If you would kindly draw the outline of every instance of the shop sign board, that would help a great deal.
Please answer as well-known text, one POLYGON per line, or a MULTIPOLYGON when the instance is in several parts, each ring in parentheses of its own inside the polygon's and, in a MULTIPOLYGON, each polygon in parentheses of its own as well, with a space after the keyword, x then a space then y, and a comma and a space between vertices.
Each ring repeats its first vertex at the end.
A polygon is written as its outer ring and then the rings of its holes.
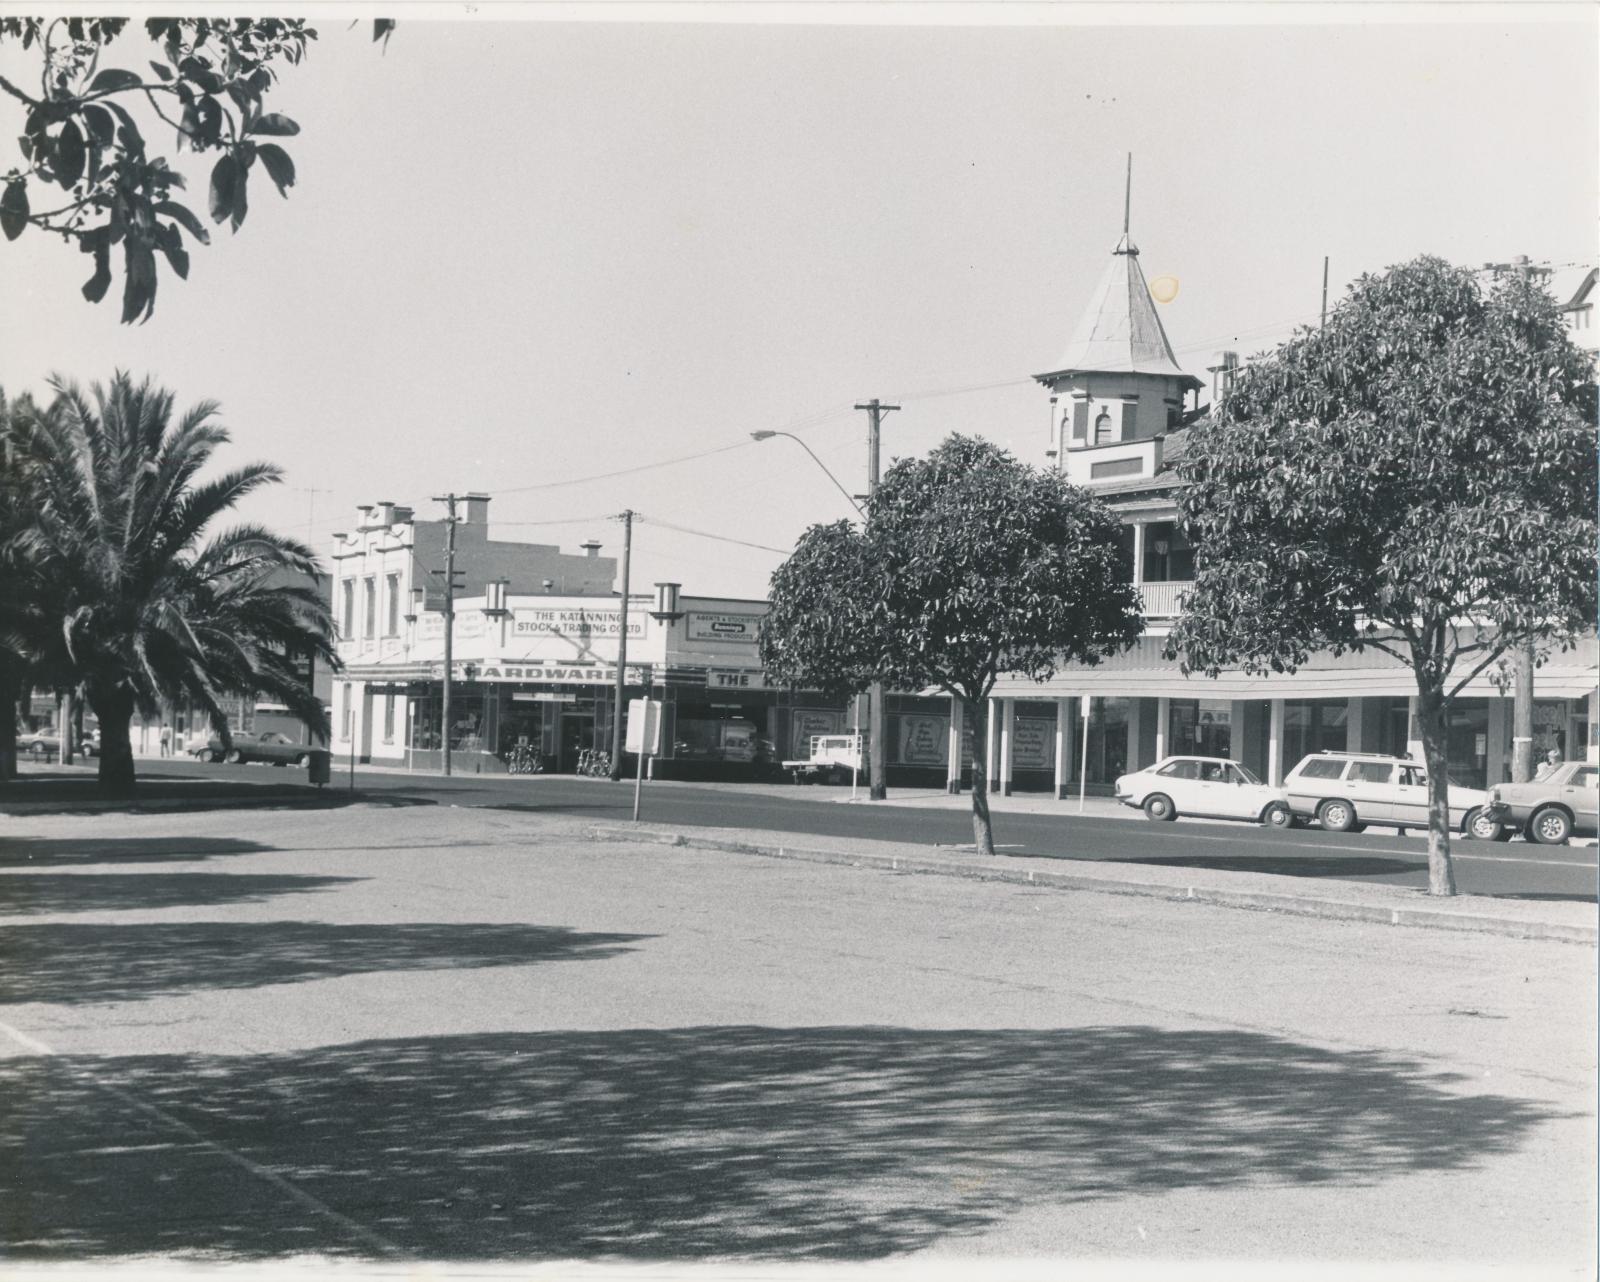
POLYGON ((1055 722, 1051 720, 1018 718, 1014 723, 1012 742, 1012 764, 1014 769, 1037 770, 1054 768, 1054 752, 1055 722))
POLYGON ((709 688, 725 690, 767 690, 764 672, 759 670, 708 669, 706 683, 709 688))
MULTIPOLYGON (((558 661, 525 660, 515 663, 494 663, 460 662, 453 664, 454 680, 496 683, 516 683, 609 685, 616 681, 616 665, 563 663, 558 661), (470 679, 467 672, 469 666, 472 670, 470 679)), ((628 665, 625 684, 638 685, 650 684, 651 667, 628 665)), ((430 672, 435 679, 443 679, 444 667, 442 663, 431 665, 430 672)))
MULTIPOLYGON (((513 612, 513 635, 519 638, 550 637, 576 641, 585 644, 595 639, 616 639, 622 634, 622 612, 619 604, 594 606, 555 606, 544 608, 519 608, 513 612)), ((643 640, 647 636, 649 616, 643 607, 629 610, 627 622, 627 636, 630 642, 643 640)))
MULTIPOLYGON (((485 617, 481 610, 461 609, 456 612, 452 632, 457 641, 480 638, 485 634, 485 617)), ((445 617, 442 612, 427 612, 418 617, 416 635, 418 640, 438 640, 445 635, 445 617)))
POLYGON ((570 692, 561 692, 539 691, 537 692, 513 692, 510 697, 513 702, 559 703, 577 703, 577 694, 570 692))
POLYGON ((930 715, 901 715, 900 762, 905 765, 922 766, 942 766, 948 763, 949 717, 930 715))
POLYGON ((662 701, 648 698, 629 699, 626 724, 625 751, 638 755, 660 755, 662 701))
POLYGON ((811 737, 818 735, 835 735, 839 733, 843 713, 834 710, 814 709, 796 709, 791 716, 791 750, 788 757, 795 759, 808 757, 811 737))
POLYGON ((762 616, 749 614, 731 614, 690 611, 686 617, 686 635, 689 641, 755 644, 757 640, 759 623, 762 616))

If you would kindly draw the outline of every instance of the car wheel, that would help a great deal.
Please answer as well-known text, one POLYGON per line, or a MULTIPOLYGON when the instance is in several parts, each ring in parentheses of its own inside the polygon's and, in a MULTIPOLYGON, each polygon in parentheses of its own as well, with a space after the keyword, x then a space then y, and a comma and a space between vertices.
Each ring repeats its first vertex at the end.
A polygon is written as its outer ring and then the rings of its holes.
POLYGON ((1324 802, 1317 813, 1324 829, 1335 832, 1347 832, 1358 830, 1355 809, 1346 801, 1337 799, 1324 802))
POLYGON ((1490 840, 1499 843, 1509 842, 1514 834, 1512 828, 1506 825, 1499 825, 1496 831, 1490 840))
POLYGON ((293 760, 293 764, 298 767, 304 767, 308 759, 307 754, 301 753, 295 756, 293 760))
POLYGON ((1536 812, 1531 818, 1528 831, 1535 841, 1541 844, 1558 845, 1565 844, 1570 837, 1572 829, 1572 821, 1564 811, 1553 807, 1547 807, 1536 812))
POLYGON ((1147 817, 1154 821, 1172 821, 1177 817, 1177 813, 1171 800, 1166 795, 1157 793, 1152 795, 1146 799, 1143 805, 1143 809, 1147 817))
POLYGON ((240 764, 243 760, 243 756, 239 749, 235 748, 227 751, 223 758, 224 761, 229 764, 240 764))
POLYGON ((1497 840, 1502 826, 1490 818, 1482 808, 1471 810, 1466 816, 1463 825, 1463 834, 1472 839, 1488 841, 1497 840))
POLYGON ((1292 828, 1295 823, 1294 815, 1283 802, 1275 802, 1267 806, 1261 817, 1261 822, 1266 826, 1275 828, 1286 829, 1292 828))

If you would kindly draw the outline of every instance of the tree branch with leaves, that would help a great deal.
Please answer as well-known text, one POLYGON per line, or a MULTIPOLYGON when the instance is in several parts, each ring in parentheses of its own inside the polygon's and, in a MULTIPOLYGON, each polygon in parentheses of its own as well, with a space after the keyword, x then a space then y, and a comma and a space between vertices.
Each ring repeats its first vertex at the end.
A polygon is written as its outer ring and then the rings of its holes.
MULTIPOLYGON (((127 19, 0 17, 0 42, 12 41, 41 59, 37 93, 0 75, 0 89, 28 111, 18 144, 21 162, 4 173, 0 202, 0 233, 13 242, 30 228, 59 236, 93 258, 94 269, 81 291, 90 303, 105 299, 115 276, 113 257, 120 256, 123 280, 121 321, 143 321, 152 316, 158 289, 158 254, 181 280, 189 274, 189 252, 185 238, 207 245, 210 236, 201 218, 177 197, 187 186, 186 176, 163 156, 150 154, 136 110, 174 131, 174 152, 217 153, 208 175, 207 209, 212 220, 237 232, 248 212, 249 178, 258 166, 284 198, 297 179, 294 163, 278 139, 296 136, 300 126, 286 115, 263 109, 284 65, 299 65, 317 34, 304 20, 150 19, 139 28, 155 54, 142 70, 102 65, 113 44, 121 51, 134 44, 127 19), (51 188, 61 189, 64 204, 45 198, 51 188)), ((373 39, 386 40, 393 22, 375 21, 373 39)))

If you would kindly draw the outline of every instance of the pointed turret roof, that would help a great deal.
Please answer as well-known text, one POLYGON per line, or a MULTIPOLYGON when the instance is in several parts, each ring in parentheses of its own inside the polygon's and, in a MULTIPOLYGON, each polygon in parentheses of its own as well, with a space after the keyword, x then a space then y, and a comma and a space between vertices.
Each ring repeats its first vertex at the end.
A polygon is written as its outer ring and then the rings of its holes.
POLYGON ((1123 233, 1081 319, 1062 362, 1050 374, 1037 376, 1042 379, 1073 373, 1136 373, 1172 376, 1198 388, 1202 381, 1180 369, 1163 328, 1138 261, 1138 250, 1127 234, 1123 233))

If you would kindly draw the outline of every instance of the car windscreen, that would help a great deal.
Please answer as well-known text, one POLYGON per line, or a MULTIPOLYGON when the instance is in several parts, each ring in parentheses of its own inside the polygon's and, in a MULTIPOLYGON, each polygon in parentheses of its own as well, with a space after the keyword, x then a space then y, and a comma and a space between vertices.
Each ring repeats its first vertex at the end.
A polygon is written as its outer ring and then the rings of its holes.
POLYGON ((1234 762, 1233 768, 1243 779, 1246 784, 1259 785, 1263 782, 1249 769, 1240 763, 1234 762))

